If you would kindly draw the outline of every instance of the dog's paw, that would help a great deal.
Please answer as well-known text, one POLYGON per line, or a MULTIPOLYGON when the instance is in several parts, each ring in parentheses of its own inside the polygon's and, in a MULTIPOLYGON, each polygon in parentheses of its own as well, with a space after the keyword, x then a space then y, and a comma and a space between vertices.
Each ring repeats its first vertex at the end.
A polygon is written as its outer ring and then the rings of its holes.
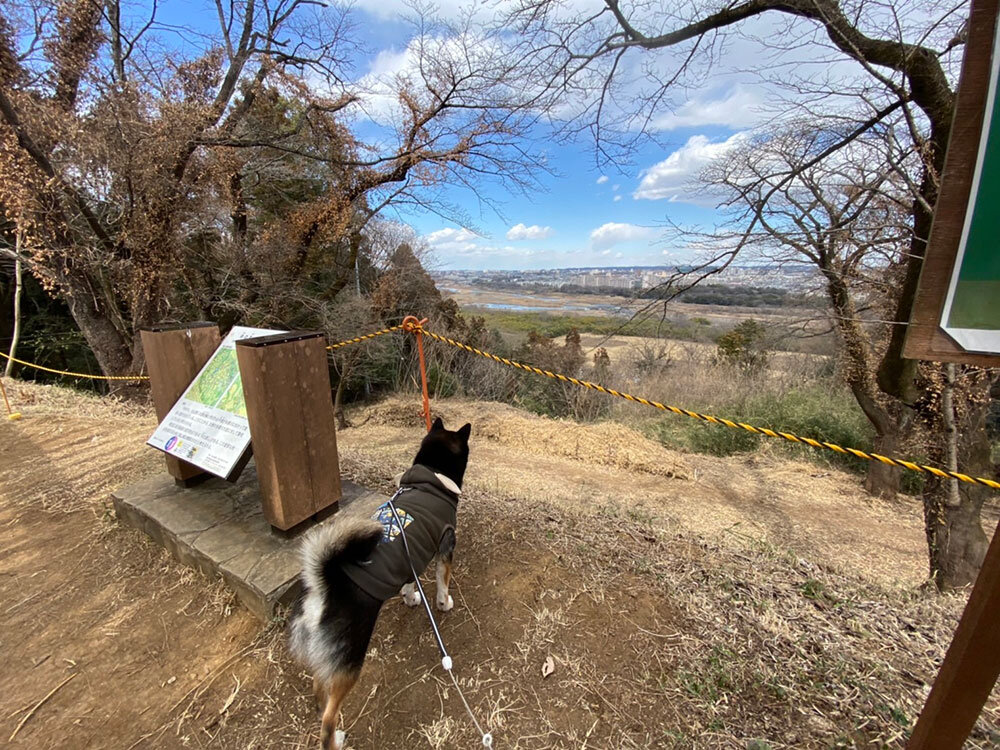
POLYGON ((449 594, 446 599, 438 598, 437 601, 437 608, 441 611, 447 612, 453 609, 454 603, 453 597, 449 594))
POLYGON ((334 734, 333 742, 332 746, 333 750, 343 750, 346 746, 346 733, 342 730, 336 730, 334 734))
POLYGON ((415 607, 421 604, 421 595, 419 591, 415 590, 411 592, 403 594, 403 600, 406 605, 410 607, 415 607))

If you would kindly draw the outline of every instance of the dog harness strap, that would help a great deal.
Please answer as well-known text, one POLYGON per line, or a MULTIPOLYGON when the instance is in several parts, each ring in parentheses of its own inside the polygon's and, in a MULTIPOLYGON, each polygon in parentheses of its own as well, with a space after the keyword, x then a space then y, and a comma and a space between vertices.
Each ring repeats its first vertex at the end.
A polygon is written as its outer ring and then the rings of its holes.
POLYGON ((344 565, 344 572, 356 584, 371 596, 383 601, 397 594, 403 585, 414 579, 400 536, 400 523, 405 530, 413 566, 419 575, 439 552, 441 540, 449 527, 454 528, 457 520, 457 499, 429 468, 415 464, 402 478, 400 487, 393 499, 400 520, 395 519, 388 502, 380 506, 373 517, 382 523, 384 530, 383 539, 369 560, 344 565))

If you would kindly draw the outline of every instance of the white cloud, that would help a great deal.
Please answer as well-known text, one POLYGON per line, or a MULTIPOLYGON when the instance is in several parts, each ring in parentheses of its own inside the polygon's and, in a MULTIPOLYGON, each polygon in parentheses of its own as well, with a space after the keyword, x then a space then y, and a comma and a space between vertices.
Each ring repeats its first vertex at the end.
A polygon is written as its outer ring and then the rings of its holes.
POLYGON ((596 184, 600 185, 606 183, 609 179, 609 177, 605 175, 601 175, 596 181, 596 184))
MULTIPOLYGON (((406 0, 355 0, 353 7, 384 20, 399 20, 414 17, 414 6, 406 0)), ((446 19, 458 18, 463 9, 468 7, 469 3, 464 0, 439 0, 435 4, 436 15, 446 19)))
POLYGON ((698 177, 708 164, 725 154, 744 141, 747 136, 743 133, 737 133, 723 142, 711 143, 707 136, 701 135, 692 136, 683 146, 672 153, 664 160, 643 171, 639 186, 633 193, 634 199, 658 200, 663 199, 693 203, 699 203, 699 196, 693 195, 698 177))
POLYGON ((473 263, 481 266, 487 260, 529 258, 535 255, 537 250, 509 245, 498 245, 464 228, 453 228, 449 227, 435 231, 421 237, 434 255, 447 265, 458 263, 473 263))
POLYGON ((622 196, 620 195, 615 195, 613 199, 614 202, 618 202, 622 200, 622 196))
POLYGON ((473 251, 478 248, 479 237, 465 228, 445 228, 428 234, 423 237, 432 250, 448 253, 465 253, 473 251))
POLYGON ((526 226, 523 222, 512 227, 506 234, 506 238, 510 240, 541 240, 550 237, 553 233, 552 228, 547 226, 543 227, 538 225, 526 226))
MULTIPOLYGON (((400 92, 405 91, 408 97, 415 97, 420 106, 426 106, 434 101, 442 79, 467 81, 457 93, 457 98, 470 107, 477 98, 472 92, 484 69, 492 69, 492 60, 502 52, 500 42, 473 31, 466 31, 456 35, 432 34, 411 37, 405 49, 388 48, 381 50, 369 63, 367 72, 354 83, 353 90, 360 100, 347 111, 361 114, 376 123, 387 126, 397 126, 405 120, 408 109, 401 100, 400 92)), ((500 92, 503 88, 499 83, 495 91, 500 92)))
POLYGON ((756 124, 761 118, 760 110, 763 100, 758 92, 745 85, 738 84, 720 96, 714 97, 703 95, 687 101, 680 106, 652 120, 651 125, 652 130, 672 130, 680 128, 702 127, 710 125, 726 126, 732 129, 743 129, 756 124))
POLYGON ((653 229, 631 224, 610 222, 603 225, 593 230, 590 235, 591 245, 594 250, 604 250, 624 242, 651 240, 656 234, 653 229))

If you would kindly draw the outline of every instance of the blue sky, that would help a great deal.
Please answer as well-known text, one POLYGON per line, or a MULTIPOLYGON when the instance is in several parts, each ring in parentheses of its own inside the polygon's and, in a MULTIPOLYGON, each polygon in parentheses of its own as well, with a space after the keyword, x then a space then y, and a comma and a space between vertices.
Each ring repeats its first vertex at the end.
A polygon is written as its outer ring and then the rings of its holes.
MULTIPOLYGON (((743 25, 744 34, 727 41, 725 61, 716 63, 702 86, 684 90, 655 114, 652 123, 657 143, 647 142, 626 165, 598 167, 592 142, 583 137, 576 143, 555 143, 544 129, 535 130, 527 148, 544 155, 555 174, 538 176, 542 189, 525 196, 488 182, 477 187, 483 201, 467 190, 446 187, 440 197, 469 217, 466 227, 432 213, 409 210, 385 216, 409 224, 429 249, 428 263, 439 269, 502 269, 632 265, 669 265, 692 261, 693 253, 665 232, 665 223, 711 229, 721 218, 709 200, 693 195, 689 187, 708 161, 739 141, 750 128, 761 122, 768 107, 775 112, 779 84, 745 72, 770 54, 770 74, 808 75, 810 69, 829 80, 841 75, 845 80, 858 74, 851 63, 834 60, 807 39, 820 33, 815 28, 774 14, 743 25), (760 42, 779 34, 797 36, 798 49, 788 55, 760 42)), ((412 13, 405 0, 355 0, 351 16, 360 49, 353 56, 353 81, 405 71, 413 27, 401 18, 412 13)), ((214 31, 218 26, 213 4, 204 0, 164 0, 160 16, 163 21, 214 31)), ((436 6, 442 18, 456 18, 466 0, 441 0, 436 6)), ((601 6, 601 0, 566 0, 567 13, 601 6)), ((367 135, 378 130, 372 123, 355 122, 353 126, 367 135)), ((648 64, 652 57, 645 57, 635 64, 648 64)))
MULTIPOLYGON (((409 224, 429 247, 428 264, 441 269, 500 269, 671 264, 690 260, 691 254, 661 237, 666 219, 681 224, 711 225, 717 216, 710 206, 686 202, 683 186, 705 162, 704 155, 740 131, 756 101, 754 92, 724 80, 701 96, 662 115, 671 120, 659 134, 660 144, 645 144, 630 164, 598 168, 592 143, 584 138, 575 143, 554 143, 541 128, 529 146, 544 153, 554 174, 540 175, 541 189, 527 196, 487 182, 479 187, 482 199, 465 189, 445 188, 440 198, 459 207, 470 219, 466 228, 434 214, 410 209, 386 216, 409 224), (737 124, 719 123, 720 118, 737 124)), ((402 1, 359 0, 351 13, 361 48, 355 55, 353 75, 356 80, 404 55, 413 29, 397 15, 411 12, 402 1)), ((216 33, 218 20, 214 6, 204 0, 165 0, 158 11, 161 22, 216 33)), ((439 4, 442 14, 456 13, 459 3, 439 4)), ((364 122, 357 124, 363 130, 372 131, 364 122)))
MULTIPOLYGON (((703 199, 692 198, 685 187, 707 162, 707 158, 752 122, 759 95, 737 79, 721 75, 717 83, 660 115, 657 143, 645 143, 627 164, 598 166, 593 142, 584 137, 573 143, 554 142, 542 126, 537 128, 531 146, 544 155, 553 174, 539 174, 540 189, 527 195, 485 182, 476 189, 480 196, 459 188, 445 189, 440 198, 459 207, 470 218, 466 227, 429 212, 400 212, 397 218, 411 226, 430 248, 429 264, 442 269, 533 269, 586 266, 669 265, 691 261, 692 255, 681 243, 665 238, 665 223, 710 227, 719 221, 717 212, 703 199)), ((357 60, 358 76, 393 65, 393 59, 404 57, 412 30, 394 14, 409 12, 403 0, 359 0, 355 6, 355 19, 369 53, 357 60)), ((461 0, 440 7, 445 16, 461 7, 461 0)), ((587 5, 589 0, 574 0, 575 5, 587 5)))

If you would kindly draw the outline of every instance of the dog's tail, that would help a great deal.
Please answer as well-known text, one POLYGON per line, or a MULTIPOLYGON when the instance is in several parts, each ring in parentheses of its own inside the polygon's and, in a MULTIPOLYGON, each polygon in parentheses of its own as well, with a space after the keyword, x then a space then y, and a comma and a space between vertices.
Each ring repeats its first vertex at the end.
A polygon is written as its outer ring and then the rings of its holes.
POLYGON ((305 537, 302 548, 303 579, 310 590, 324 591, 329 576, 326 572, 331 565, 362 560, 369 558, 384 534, 384 529, 380 522, 371 518, 344 513, 338 515, 330 522, 314 529, 305 537))

